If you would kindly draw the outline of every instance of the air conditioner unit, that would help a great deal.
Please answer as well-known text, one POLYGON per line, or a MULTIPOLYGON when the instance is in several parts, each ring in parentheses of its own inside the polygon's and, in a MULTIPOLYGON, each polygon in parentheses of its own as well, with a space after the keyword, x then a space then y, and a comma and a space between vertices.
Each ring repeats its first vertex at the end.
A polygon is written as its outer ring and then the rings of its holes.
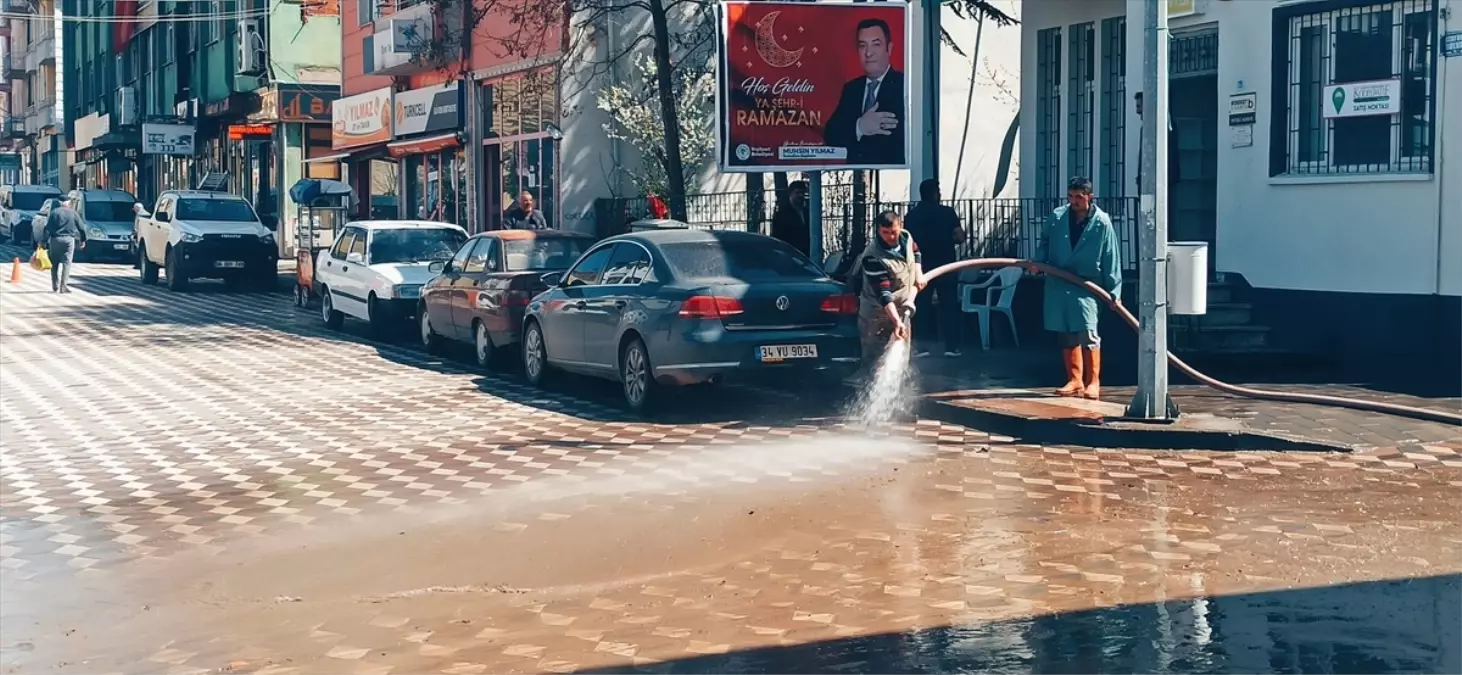
POLYGON ((134 85, 121 86, 117 91, 114 122, 119 127, 135 126, 138 122, 138 108, 137 89, 134 85))
POLYGON ((258 20, 245 20, 239 22, 239 47, 237 72, 241 75, 260 75, 266 71, 267 55, 258 20))

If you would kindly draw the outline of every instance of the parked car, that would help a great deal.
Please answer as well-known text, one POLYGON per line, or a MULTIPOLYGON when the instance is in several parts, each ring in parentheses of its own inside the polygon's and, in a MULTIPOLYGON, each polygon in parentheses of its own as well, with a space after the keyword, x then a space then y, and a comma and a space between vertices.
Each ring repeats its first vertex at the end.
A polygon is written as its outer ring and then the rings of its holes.
POLYGON ((219 278, 232 286, 247 284, 258 290, 273 289, 278 277, 278 254, 273 232, 264 226, 248 201, 239 196, 219 192, 170 190, 160 194, 151 213, 137 214, 137 229, 140 240, 139 265, 143 284, 158 283, 160 270, 165 270, 167 285, 171 290, 182 291, 194 278, 219 278))
POLYGON ((434 276, 433 263, 444 263, 452 258, 469 238, 464 230, 456 225, 438 222, 403 220, 355 221, 345 226, 331 247, 318 253, 315 262, 315 287, 321 299, 322 317, 328 327, 339 329, 347 315, 369 322, 374 333, 381 334, 396 321, 414 316, 420 299, 422 286, 434 276))
POLYGON ((428 350, 434 350, 447 340, 473 342, 478 364, 485 368, 502 363, 508 354, 517 354, 525 311, 531 298, 549 287, 541 279, 546 272, 567 270, 595 241, 592 236, 554 230, 500 230, 477 235, 468 241, 451 261, 438 265, 441 273, 424 286, 418 311, 420 335, 428 350))
POLYGON ((137 200, 132 194, 120 190, 83 189, 70 191, 65 202, 79 214, 87 231, 87 247, 77 253, 81 259, 89 261, 105 261, 130 262, 136 260, 134 236, 137 200))
POLYGON ((620 381, 628 407, 639 412, 653 405, 661 387, 774 375, 782 381, 833 381, 856 369, 860 351, 856 325, 857 299, 794 248, 771 237, 744 232, 679 229, 623 234, 601 241, 564 274, 548 273, 543 280, 553 288, 533 299, 526 312, 523 341, 525 372, 530 383, 540 384, 556 369, 620 381))
POLYGON ((18 245, 33 245, 36 241, 31 227, 35 216, 48 199, 61 198, 63 193, 56 187, 45 185, 0 185, 0 241, 9 240, 18 245))

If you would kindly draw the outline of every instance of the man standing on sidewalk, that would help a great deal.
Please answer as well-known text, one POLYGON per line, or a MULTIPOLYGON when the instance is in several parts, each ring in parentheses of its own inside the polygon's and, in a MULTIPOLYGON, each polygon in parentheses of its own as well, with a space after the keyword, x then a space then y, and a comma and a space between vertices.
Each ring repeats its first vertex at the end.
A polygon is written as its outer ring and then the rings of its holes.
POLYGON ((86 248, 86 234, 84 225, 79 215, 63 201, 52 208, 43 230, 47 251, 52 263, 51 274, 53 292, 70 293, 68 282, 73 259, 76 250, 86 248))
MULTIPOLYGON (((955 210, 941 203, 940 189, 936 179, 926 179, 919 186, 921 201, 907 215, 907 229, 919 243, 924 269, 932 269, 958 260, 957 247, 965 241, 965 233, 955 210)), ((960 357, 960 335, 961 305, 958 296, 958 274, 946 274, 936 279, 919 295, 920 313, 925 313, 930 302, 936 302, 938 310, 935 320, 944 343, 946 357, 960 357)))
MULTIPOLYGON (((1119 300, 1122 280, 1117 237, 1108 215, 1094 204, 1092 181, 1076 176, 1068 183, 1068 205, 1054 210, 1046 234, 1047 249, 1043 262, 1094 283, 1119 300)), ((1068 382, 1056 391, 1057 395, 1096 399, 1100 397, 1101 352, 1098 332, 1100 303, 1084 289, 1062 280, 1047 276, 1044 286, 1043 324, 1047 330, 1057 333, 1063 353, 1068 382)))

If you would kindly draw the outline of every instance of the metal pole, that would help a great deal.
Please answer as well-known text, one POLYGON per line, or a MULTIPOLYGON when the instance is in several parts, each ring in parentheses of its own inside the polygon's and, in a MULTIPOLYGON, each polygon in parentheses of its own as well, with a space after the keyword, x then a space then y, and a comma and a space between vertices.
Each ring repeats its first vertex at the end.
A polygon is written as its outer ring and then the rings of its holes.
POLYGON ((809 252, 809 258, 821 268, 824 262, 823 251, 822 186, 822 174, 819 170, 806 173, 809 186, 808 224, 810 235, 809 252))
POLYGON ((1170 399, 1167 362, 1167 182, 1169 174, 1167 149, 1168 89, 1168 25, 1166 0, 1145 0, 1144 83, 1141 154, 1142 180, 1140 199, 1139 315, 1141 328, 1139 341, 1138 388, 1126 411, 1129 418, 1161 421, 1174 417, 1177 412, 1170 399))
POLYGON ((923 39, 924 53, 923 58, 924 70, 922 98, 923 114, 923 131, 921 160, 922 179, 938 179, 939 165, 938 159, 940 62, 941 36, 940 0, 924 0, 922 5, 923 13, 923 39))

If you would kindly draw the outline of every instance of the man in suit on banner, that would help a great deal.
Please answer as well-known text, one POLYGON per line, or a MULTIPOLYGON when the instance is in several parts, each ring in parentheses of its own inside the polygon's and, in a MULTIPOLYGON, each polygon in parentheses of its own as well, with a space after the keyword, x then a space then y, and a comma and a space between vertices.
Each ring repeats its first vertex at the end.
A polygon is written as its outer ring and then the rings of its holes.
POLYGON ((825 144, 830 147, 842 147, 848 150, 847 164, 852 165, 904 165, 906 154, 904 122, 905 114, 905 97, 904 74, 892 68, 891 61, 893 37, 889 25, 881 19, 865 19, 856 26, 856 42, 864 74, 844 85, 838 103, 825 128, 825 144))

